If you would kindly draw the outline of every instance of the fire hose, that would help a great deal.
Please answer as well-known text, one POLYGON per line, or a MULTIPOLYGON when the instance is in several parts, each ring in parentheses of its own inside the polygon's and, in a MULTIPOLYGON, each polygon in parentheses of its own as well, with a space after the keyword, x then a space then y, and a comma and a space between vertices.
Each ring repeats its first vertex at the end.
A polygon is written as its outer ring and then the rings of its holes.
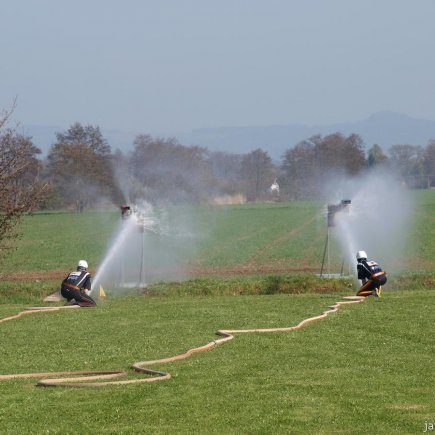
MULTIPOLYGON (((216 335, 220 337, 202 346, 192 348, 183 353, 170 357, 153 360, 143 361, 134 363, 131 367, 134 371, 147 375, 151 375, 151 377, 112 381, 107 379, 123 377, 128 375, 128 371, 114 370, 69 371, 59 372, 35 373, 0 375, 0 380, 6 380, 24 378, 49 378, 47 379, 41 379, 36 386, 58 386, 78 388, 99 387, 165 380, 171 378, 170 373, 159 371, 149 369, 147 366, 172 362, 188 358, 196 353, 211 349, 234 338, 234 334, 247 333, 284 332, 297 330, 312 322, 326 318, 330 314, 335 312, 343 305, 353 304, 362 302, 365 298, 356 296, 345 296, 343 301, 338 301, 321 314, 313 317, 306 318, 296 325, 292 326, 277 328, 237 329, 222 329, 217 331, 216 335), (104 380, 101 382, 91 382, 91 381, 104 380)), ((53 311, 64 309, 79 308, 78 306, 65 306, 61 307, 33 307, 14 315, 0 319, 0 323, 33 313, 53 311)))

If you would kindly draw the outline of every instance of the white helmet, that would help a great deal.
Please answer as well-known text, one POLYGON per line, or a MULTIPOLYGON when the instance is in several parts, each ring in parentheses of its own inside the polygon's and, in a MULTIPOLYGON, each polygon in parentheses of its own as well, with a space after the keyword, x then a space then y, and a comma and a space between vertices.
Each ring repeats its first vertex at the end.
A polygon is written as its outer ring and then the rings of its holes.
POLYGON ((356 257, 357 261, 364 259, 367 259, 367 255, 365 251, 359 251, 356 253, 356 257))
POLYGON ((88 268, 88 264, 86 260, 80 260, 78 263, 77 267, 80 268, 86 269, 88 268))

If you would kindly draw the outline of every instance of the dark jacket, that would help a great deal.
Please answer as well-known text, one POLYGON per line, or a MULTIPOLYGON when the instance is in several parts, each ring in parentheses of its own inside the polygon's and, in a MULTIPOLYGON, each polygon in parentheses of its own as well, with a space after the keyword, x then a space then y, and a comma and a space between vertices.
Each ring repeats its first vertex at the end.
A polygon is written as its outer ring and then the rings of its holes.
POLYGON ((71 272, 62 282, 62 285, 79 290, 85 289, 91 291, 91 275, 88 271, 81 270, 71 272))
POLYGON ((381 280, 386 282, 386 275, 382 268, 374 261, 369 261, 364 259, 358 261, 357 267, 358 277, 359 280, 367 280, 371 279, 373 280, 377 280, 382 277, 381 280))

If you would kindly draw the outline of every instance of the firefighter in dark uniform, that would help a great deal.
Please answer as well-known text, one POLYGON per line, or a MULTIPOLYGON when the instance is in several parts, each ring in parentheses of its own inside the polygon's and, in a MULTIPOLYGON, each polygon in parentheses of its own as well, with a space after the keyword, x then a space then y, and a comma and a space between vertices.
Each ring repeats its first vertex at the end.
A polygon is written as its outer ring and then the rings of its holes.
POLYGON ((364 297, 371 296, 379 297, 381 292, 381 286, 387 282, 387 276, 385 272, 375 261, 368 261, 366 251, 358 251, 356 255, 357 265, 358 279, 362 281, 362 286, 357 293, 357 296, 362 296, 364 297))
POLYGON ((86 260, 80 260, 78 263, 77 270, 72 272, 62 281, 61 288, 61 295, 68 301, 66 305, 74 305, 76 304, 82 307, 89 307, 97 305, 90 295, 91 285, 91 274, 87 272, 88 264, 86 260))

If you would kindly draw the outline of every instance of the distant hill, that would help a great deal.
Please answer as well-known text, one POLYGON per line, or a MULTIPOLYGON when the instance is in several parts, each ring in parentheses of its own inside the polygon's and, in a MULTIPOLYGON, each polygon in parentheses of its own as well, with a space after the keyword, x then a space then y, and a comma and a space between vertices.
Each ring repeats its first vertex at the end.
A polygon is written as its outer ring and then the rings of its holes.
MULTIPOLYGON (((325 135, 336 132, 340 132, 346 135, 356 133, 360 135, 369 149, 375 142, 387 150, 393 144, 409 144, 425 146, 430 139, 435 139, 435 121, 412 118, 408 115, 391 112, 378 112, 365 119, 358 122, 326 125, 317 125, 311 126, 294 124, 286 125, 243 127, 226 127, 197 129, 189 133, 173 134, 168 133, 166 137, 176 137, 180 143, 187 145, 196 145, 205 147, 212 151, 225 151, 235 153, 247 153, 259 147, 267 151, 274 160, 278 161, 286 150, 299 142, 316 134, 325 135)), ((52 126, 25 126, 21 129, 33 138, 35 144, 40 147, 45 155, 55 139, 55 133, 65 131, 65 128, 52 126)), ((114 150, 118 148, 123 151, 131 150, 136 133, 102 129, 102 133, 114 150)))
POLYGON ((409 144, 425 146, 430 139, 435 139, 435 121, 411 118, 407 115, 391 112, 378 112, 361 121, 350 123, 308 126, 304 125, 284 125, 253 127, 230 127, 199 129, 179 137, 180 143, 189 143, 204 146, 212 150, 218 150, 239 153, 246 153, 259 147, 267 151, 275 160, 279 159, 285 151, 299 142, 316 134, 326 135, 336 132, 340 132, 346 135, 353 133, 359 134, 368 148, 377 143, 386 150, 393 144, 409 144))

